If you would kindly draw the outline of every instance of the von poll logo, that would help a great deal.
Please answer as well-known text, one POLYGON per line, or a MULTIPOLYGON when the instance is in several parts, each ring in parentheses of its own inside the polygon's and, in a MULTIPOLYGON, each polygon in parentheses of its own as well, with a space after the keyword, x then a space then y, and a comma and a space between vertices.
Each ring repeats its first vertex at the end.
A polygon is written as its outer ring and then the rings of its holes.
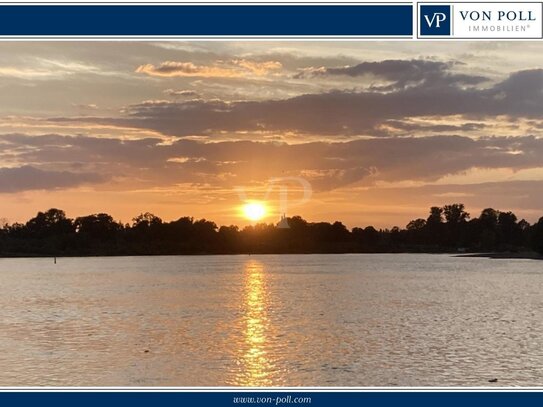
POLYGON ((438 3, 430 4, 417 2, 418 12, 418 38, 437 39, 441 38, 446 39, 452 38, 463 39, 539 39, 543 38, 543 3, 539 2, 476 2, 467 1, 463 2, 438 3))
POLYGON ((450 36, 451 32, 451 5, 421 5, 420 7, 419 28, 420 36, 450 36))

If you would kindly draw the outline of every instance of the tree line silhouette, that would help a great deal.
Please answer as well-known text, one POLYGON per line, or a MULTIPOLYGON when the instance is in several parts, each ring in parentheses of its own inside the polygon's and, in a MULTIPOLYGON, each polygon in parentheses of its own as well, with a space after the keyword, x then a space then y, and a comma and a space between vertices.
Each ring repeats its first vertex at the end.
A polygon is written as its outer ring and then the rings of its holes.
POLYGON ((377 229, 371 226, 349 229, 341 222, 308 222, 298 215, 288 218, 289 228, 281 228, 271 224, 258 224, 241 229, 236 226, 217 226, 214 222, 204 219, 196 220, 190 217, 182 217, 175 221, 167 222, 150 213, 143 213, 127 224, 115 221, 110 215, 103 213, 69 219, 63 210, 51 209, 41 212, 25 223, 4 224, 0 230, 0 256, 59 256, 136 255, 212 254, 269 253, 373 253, 416 252, 440 253, 447 252, 510 252, 533 251, 543 254, 543 217, 532 226, 524 219, 519 221, 514 213, 500 211, 490 208, 486 209, 477 217, 470 217, 463 204, 452 204, 441 207, 431 207, 428 218, 421 218, 410 221, 405 228, 377 229))

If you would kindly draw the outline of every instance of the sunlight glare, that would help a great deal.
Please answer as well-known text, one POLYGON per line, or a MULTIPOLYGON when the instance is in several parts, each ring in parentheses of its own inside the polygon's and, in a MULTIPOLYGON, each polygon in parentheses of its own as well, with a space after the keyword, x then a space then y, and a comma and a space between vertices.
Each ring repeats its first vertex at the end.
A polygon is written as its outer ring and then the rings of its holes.
POLYGON ((257 221, 262 219, 266 214, 266 208, 264 204, 259 202, 249 202, 244 205, 242 209, 243 209, 243 213, 246 218, 252 221, 257 221))

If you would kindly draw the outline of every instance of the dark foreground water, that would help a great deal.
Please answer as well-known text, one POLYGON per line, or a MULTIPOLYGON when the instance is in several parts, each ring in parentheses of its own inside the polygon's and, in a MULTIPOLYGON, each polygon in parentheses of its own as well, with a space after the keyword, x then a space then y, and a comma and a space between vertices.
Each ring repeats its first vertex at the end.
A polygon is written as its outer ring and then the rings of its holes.
POLYGON ((497 378, 499 386, 543 386, 543 262, 527 260, 497 260, 453 257, 446 255, 291 255, 93 258, 61 258, 55 266, 52 259, 0 259, 0 386, 451 386, 487 386, 489 379, 497 378))

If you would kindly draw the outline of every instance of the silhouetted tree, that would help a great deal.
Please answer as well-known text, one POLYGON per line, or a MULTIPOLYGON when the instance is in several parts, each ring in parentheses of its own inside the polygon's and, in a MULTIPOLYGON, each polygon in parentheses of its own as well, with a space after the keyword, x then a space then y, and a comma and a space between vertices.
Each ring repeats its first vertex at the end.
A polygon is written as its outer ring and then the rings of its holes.
POLYGON ((443 208, 439 207, 431 207, 429 216, 427 219, 425 229, 425 236, 433 236, 433 240, 431 244, 438 247, 445 245, 445 231, 443 223, 443 208))
POLYGON ((516 242, 522 242, 522 231, 520 227, 517 222, 517 218, 515 214, 511 212, 500 212, 498 216, 498 221, 497 225, 498 229, 498 243, 501 248, 510 250, 514 248, 516 242))
POLYGON ((354 228, 352 232, 354 240, 357 244, 359 251, 366 252, 373 252, 378 251, 379 245, 379 233, 373 226, 369 226, 365 228, 354 228))
POLYGON ((463 223, 467 221, 470 215, 465 210, 464 204, 452 204, 450 205, 445 205, 442 211, 446 220, 447 224, 454 224, 463 223))
POLYGON ((311 223, 299 216, 288 217, 289 228, 279 228, 272 224, 261 223, 240 229, 236 226, 219 226, 208 220, 183 217, 171 222, 165 222, 157 216, 147 212, 134 218, 132 224, 122 225, 107 214, 102 213, 79 217, 73 221, 60 209, 52 209, 39 213, 25 224, 0 224, 0 256, 65 255, 133 255, 231 253, 283 253, 406 252, 441 252, 456 251, 461 248, 471 251, 516 251, 532 249, 543 253, 543 217, 533 226, 524 220, 519 221, 513 212, 503 212, 490 208, 484 209, 479 217, 470 220, 463 204, 456 203, 442 207, 432 207, 427 219, 418 218, 409 222, 404 230, 399 228, 377 230, 370 225, 364 228, 356 227, 350 231, 341 221, 311 223))
POLYGON ((406 227, 407 230, 410 231, 418 231, 423 230, 426 225, 426 220, 422 219, 423 218, 419 218, 409 222, 406 227))
POLYGON ((134 218, 133 219, 133 227, 136 228, 141 228, 155 226, 161 224, 162 224, 162 219, 151 213, 147 212, 141 214, 134 218))
POLYGON ((74 225, 76 230, 79 235, 88 238, 102 240, 111 240, 122 227, 122 225, 114 221, 110 215, 102 213, 75 218, 74 225))
POLYGON ((536 251, 541 254, 543 254, 543 217, 539 219, 539 221, 533 226, 532 241, 532 248, 536 251))
POLYGON ((481 213, 478 220, 476 233, 479 235, 479 242, 478 246, 483 250, 491 250, 497 245, 498 241, 498 221, 499 211, 492 208, 485 208, 481 213))
POLYGON ((26 225, 27 231, 32 235, 36 237, 44 237, 56 235, 62 235, 71 233, 75 231, 72 221, 66 218, 65 212, 61 210, 53 208, 45 212, 40 212, 33 218, 28 221, 26 225))
POLYGON ((430 214, 428 218, 427 219, 427 224, 429 225, 433 225, 442 223, 443 219, 443 209, 440 207, 431 207, 430 210, 430 214))

